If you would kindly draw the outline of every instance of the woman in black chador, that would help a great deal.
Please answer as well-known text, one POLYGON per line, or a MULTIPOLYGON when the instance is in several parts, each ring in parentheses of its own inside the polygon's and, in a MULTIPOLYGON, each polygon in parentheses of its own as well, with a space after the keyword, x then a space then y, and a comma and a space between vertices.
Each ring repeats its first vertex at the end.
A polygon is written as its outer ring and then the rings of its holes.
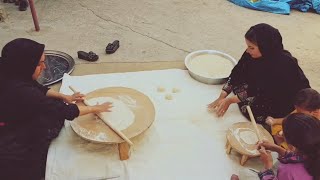
POLYGON ((248 114, 246 109, 246 105, 250 105, 256 120, 260 124, 265 125, 265 120, 267 116, 271 116, 275 118, 283 118, 294 110, 293 101, 295 95, 299 90, 310 87, 308 80, 299 66, 296 58, 293 57, 290 52, 283 49, 282 38, 278 30, 267 24, 262 23, 251 27, 245 35, 245 39, 247 46, 247 48, 238 63, 233 69, 226 84, 224 86, 220 95, 215 101, 208 105, 209 108, 214 108, 218 116, 223 116, 228 109, 229 105, 233 103, 237 103, 242 113, 248 118, 248 114), (227 97, 232 91, 236 95, 234 96, 227 97))
POLYGON ((7 180, 38 180, 43 179, 45 175, 46 159, 48 148, 52 140, 57 137, 64 124, 65 119, 71 120, 80 115, 110 111, 111 103, 106 103, 90 107, 73 104, 73 102, 83 100, 83 95, 76 93, 71 96, 62 94, 38 84, 36 80, 44 69, 46 68, 45 63, 44 45, 28 39, 19 38, 8 43, 2 48, 0 63, 0 159, 0 179, 7 180))

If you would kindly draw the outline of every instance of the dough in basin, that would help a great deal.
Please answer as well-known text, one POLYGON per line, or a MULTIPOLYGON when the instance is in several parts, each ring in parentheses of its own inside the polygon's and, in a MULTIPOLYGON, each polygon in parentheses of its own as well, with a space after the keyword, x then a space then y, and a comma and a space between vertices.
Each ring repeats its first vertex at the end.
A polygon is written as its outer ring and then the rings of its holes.
POLYGON ((199 75, 212 78, 225 78, 229 76, 233 68, 233 66, 232 62, 224 57, 221 56, 216 54, 203 54, 195 57, 191 60, 189 66, 190 66, 190 70, 199 75))

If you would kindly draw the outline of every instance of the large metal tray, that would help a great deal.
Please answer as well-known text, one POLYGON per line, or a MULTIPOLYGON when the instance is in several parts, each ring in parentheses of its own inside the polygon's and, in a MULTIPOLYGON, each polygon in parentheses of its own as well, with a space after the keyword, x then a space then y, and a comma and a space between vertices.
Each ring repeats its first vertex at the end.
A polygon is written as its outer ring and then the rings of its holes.
POLYGON ((63 52, 51 50, 45 50, 46 59, 45 64, 46 62, 46 68, 40 76, 37 81, 41 84, 45 86, 47 86, 55 83, 60 81, 65 73, 69 74, 74 70, 75 62, 73 58, 69 55, 63 52))

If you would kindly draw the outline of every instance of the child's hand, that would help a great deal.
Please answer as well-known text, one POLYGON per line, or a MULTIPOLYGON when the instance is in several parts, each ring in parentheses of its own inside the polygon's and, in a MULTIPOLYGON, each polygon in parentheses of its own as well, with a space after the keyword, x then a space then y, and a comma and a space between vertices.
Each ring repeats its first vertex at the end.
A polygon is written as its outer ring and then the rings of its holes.
POLYGON ((278 135, 282 137, 283 137, 283 131, 279 131, 278 135))
POLYGON ((271 152, 269 151, 263 150, 265 149, 261 149, 259 150, 260 154, 260 160, 263 162, 265 169, 271 169, 273 165, 273 160, 271 154, 271 152))
POLYGON ((271 143, 267 141, 261 141, 263 142, 258 142, 258 150, 262 149, 263 146, 266 150, 268 150, 273 151, 278 153, 281 157, 282 156, 285 154, 286 150, 283 148, 273 143, 271 143))
POLYGON ((270 125, 271 126, 275 125, 274 124, 274 118, 269 116, 266 118, 266 124, 270 125))
POLYGON ((260 148, 263 147, 267 150, 273 151, 277 152, 278 145, 275 144, 264 140, 262 142, 258 142, 258 149, 262 149, 260 148))
POLYGON ((81 94, 78 92, 77 92, 72 95, 65 95, 63 100, 65 100, 63 101, 70 104, 76 102, 80 102, 84 100, 85 95, 81 94))

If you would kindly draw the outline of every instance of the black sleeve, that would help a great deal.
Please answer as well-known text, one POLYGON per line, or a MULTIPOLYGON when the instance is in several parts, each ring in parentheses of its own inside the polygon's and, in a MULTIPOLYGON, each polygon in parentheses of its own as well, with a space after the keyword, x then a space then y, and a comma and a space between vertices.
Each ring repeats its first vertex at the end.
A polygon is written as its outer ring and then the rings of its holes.
POLYGON ((50 88, 47 87, 40 84, 36 81, 33 82, 36 87, 44 94, 45 94, 46 96, 47 92, 50 88))
POLYGON ((16 90, 17 91, 16 95, 16 99, 20 101, 19 106, 22 106, 16 108, 20 108, 24 109, 24 112, 33 113, 41 113, 47 115, 45 116, 61 118, 65 119, 72 120, 76 117, 79 116, 79 110, 76 104, 69 104, 69 105, 60 100, 58 100, 48 97, 44 94, 43 93, 45 89, 38 88, 34 86, 32 87, 22 87, 16 90))
POLYGON ((246 70, 247 66, 246 65, 247 59, 248 59, 250 55, 249 54, 245 52, 242 56, 240 60, 239 60, 237 64, 233 69, 229 77, 230 81, 230 84, 233 86, 237 86, 242 84, 247 83, 246 70))
POLYGON ((228 78, 227 82, 225 83, 222 89, 223 90, 228 94, 230 94, 231 93, 233 88, 231 82, 230 83, 231 79, 232 78, 228 78))
POLYGON ((299 82, 297 85, 297 90, 298 90, 297 92, 301 90, 301 89, 310 88, 310 86, 309 81, 300 67, 298 65, 297 70, 297 78, 299 82))
POLYGON ((247 97, 247 85, 246 72, 245 74, 246 68, 246 59, 249 58, 248 53, 245 52, 242 56, 241 58, 233 69, 229 77, 227 82, 225 84, 222 89, 223 90, 229 94, 233 91, 238 97, 241 101, 245 101, 247 97))
POLYGON ((285 116, 289 113, 293 111, 294 107, 293 102, 296 95, 301 89, 308 88, 310 87, 308 80, 299 66, 299 65, 290 58, 284 59, 283 60, 280 65, 279 63, 279 67, 274 73, 278 76, 273 76, 273 86, 268 88, 268 92, 267 96, 272 102, 273 111, 278 115, 272 115, 277 117, 281 116, 285 116))
POLYGON ((286 91, 283 92, 283 94, 288 94, 290 97, 292 101, 296 94, 296 93, 302 89, 306 88, 310 88, 309 81, 304 74, 302 70, 296 62, 292 61, 288 63, 288 66, 285 72, 283 72, 283 76, 281 77, 279 77, 278 83, 279 87, 283 86, 282 87, 281 89, 286 91))

